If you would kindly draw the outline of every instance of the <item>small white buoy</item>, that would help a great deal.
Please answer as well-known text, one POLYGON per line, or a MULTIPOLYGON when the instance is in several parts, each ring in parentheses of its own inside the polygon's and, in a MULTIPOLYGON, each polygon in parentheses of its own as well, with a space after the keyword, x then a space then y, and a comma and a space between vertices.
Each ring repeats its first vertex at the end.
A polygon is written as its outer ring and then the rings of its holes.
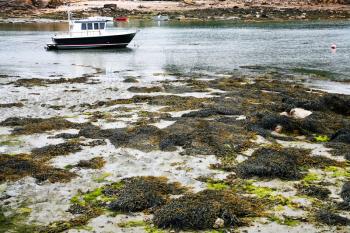
POLYGON ((337 47, 335 43, 332 43, 331 48, 331 49, 335 50, 337 47))

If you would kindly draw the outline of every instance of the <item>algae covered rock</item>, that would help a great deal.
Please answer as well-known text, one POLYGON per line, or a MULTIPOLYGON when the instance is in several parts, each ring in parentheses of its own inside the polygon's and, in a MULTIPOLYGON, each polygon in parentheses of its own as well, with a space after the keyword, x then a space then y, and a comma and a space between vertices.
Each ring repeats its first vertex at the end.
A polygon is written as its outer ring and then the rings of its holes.
POLYGON ((195 230, 200 229, 208 229, 213 228, 218 218, 223 220, 225 226, 235 226, 244 224, 245 222, 244 218, 250 216, 258 216, 261 210, 255 200, 244 198, 232 192, 227 191, 205 190, 195 194, 188 194, 176 199, 173 199, 169 202, 155 211, 153 221, 156 226, 164 228, 187 229, 191 229, 195 230))

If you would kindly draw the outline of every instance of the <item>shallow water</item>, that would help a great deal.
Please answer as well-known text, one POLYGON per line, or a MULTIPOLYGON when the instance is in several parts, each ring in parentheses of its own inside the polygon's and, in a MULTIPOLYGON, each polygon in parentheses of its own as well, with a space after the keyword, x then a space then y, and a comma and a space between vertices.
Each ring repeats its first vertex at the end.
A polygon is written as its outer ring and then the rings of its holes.
MULTIPOLYGON (((133 27, 141 29, 127 49, 117 50, 97 50, 48 52, 44 50, 44 45, 50 41, 50 37, 55 33, 66 29, 66 23, 32 24, 25 23, 11 24, 0 24, 0 74, 18 75, 22 77, 44 77, 58 75, 76 76, 91 71, 91 68, 81 66, 91 66, 103 69, 107 75, 115 71, 132 70, 141 76, 171 69, 186 71, 206 70, 212 72, 230 72, 243 66, 253 66, 274 67, 291 70, 306 74, 321 73, 322 77, 333 79, 348 79, 350 75, 349 59, 350 55, 350 21, 341 22, 277 23, 252 23, 246 24, 235 22, 181 22, 157 23, 150 21, 132 21, 132 23, 120 25, 120 27, 133 27), (337 43, 337 51, 331 51, 330 47, 331 43, 337 43)), ((244 72, 248 69, 239 69, 244 72)))

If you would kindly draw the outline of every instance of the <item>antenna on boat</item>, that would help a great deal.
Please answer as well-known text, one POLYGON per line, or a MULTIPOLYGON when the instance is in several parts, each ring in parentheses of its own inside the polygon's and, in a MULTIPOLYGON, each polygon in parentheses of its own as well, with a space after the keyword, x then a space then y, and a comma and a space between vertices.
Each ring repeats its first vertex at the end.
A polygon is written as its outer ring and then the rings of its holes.
POLYGON ((71 32, 71 24, 72 26, 71 17, 71 13, 69 7, 69 5, 67 5, 67 11, 69 26, 69 32, 71 32))

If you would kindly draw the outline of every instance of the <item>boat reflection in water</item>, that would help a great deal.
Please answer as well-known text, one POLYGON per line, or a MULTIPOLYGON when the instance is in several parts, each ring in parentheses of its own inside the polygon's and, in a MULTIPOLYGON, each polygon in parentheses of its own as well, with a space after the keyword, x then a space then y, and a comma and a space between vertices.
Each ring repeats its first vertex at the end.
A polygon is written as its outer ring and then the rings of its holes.
POLYGON ((72 49, 78 49, 101 48, 125 48, 129 44, 136 34, 137 32, 136 30, 132 30, 116 29, 112 30, 107 27, 107 21, 113 21, 113 18, 105 17, 90 17, 90 18, 78 20, 69 20, 69 32, 59 35, 55 35, 52 39, 53 43, 47 44, 46 49, 49 50, 72 49))

